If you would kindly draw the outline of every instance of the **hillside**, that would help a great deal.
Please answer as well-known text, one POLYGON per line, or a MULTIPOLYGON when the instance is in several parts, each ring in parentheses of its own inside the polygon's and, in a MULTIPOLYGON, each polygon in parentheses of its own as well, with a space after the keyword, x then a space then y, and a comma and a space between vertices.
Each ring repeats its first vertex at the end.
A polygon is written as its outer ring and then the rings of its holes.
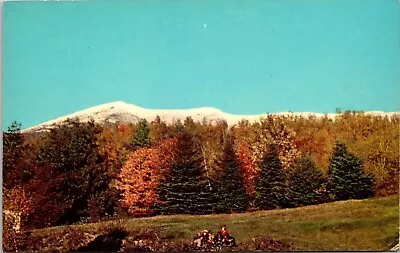
MULTIPOLYGON (((208 228, 214 231, 224 222, 243 245, 242 250, 254 242, 252 236, 263 236, 281 250, 290 249, 384 249, 397 237, 397 226, 386 232, 387 226, 398 222, 398 203, 392 202, 387 206, 374 202, 361 213, 363 206, 354 206, 344 213, 336 204, 353 202, 340 202, 306 208, 251 213, 254 207, 263 210, 297 207, 340 200, 398 195, 399 139, 399 117, 386 118, 367 116, 356 113, 345 112, 335 119, 269 117, 254 124, 244 124, 228 129, 225 123, 195 123, 189 119, 183 124, 168 125, 159 121, 148 123, 141 121, 137 124, 103 125, 82 123, 72 120, 50 131, 21 135, 16 124, 14 131, 4 134, 3 165, 3 209, 24 213, 21 228, 34 229, 86 222, 103 221, 111 216, 115 219, 130 217, 148 217, 155 214, 178 215, 159 218, 119 221, 130 225, 128 244, 143 225, 159 238, 179 244, 178 239, 183 238, 188 242, 197 230, 208 228), (251 212, 237 215, 216 215, 233 211, 251 212), (214 214, 206 216, 179 216, 184 213, 193 215, 214 214), (300 215, 293 215, 293 210, 299 210, 300 215), (279 186, 279 191, 275 191, 274 185, 279 186), (366 233, 368 238, 360 239, 366 233), (357 239, 360 243, 351 243, 357 239)), ((41 245, 35 249, 66 247, 77 249, 75 244, 56 245, 58 241, 68 241, 72 235, 76 243, 87 244, 92 236, 100 235, 113 226, 102 223, 83 233, 92 226, 62 229, 41 239, 33 235, 30 245, 41 245)), ((10 219, 4 230, 9 236, 6 245, 9 251, 14 243, 13 223, 10 219)), ((354 204, 367 202, 354 200, 354 204)))
MULTIPOLYGON (((35 131, 50 128, 55 124, 59 124, 69 118, 77 118, 83 122, 93 119, 95 122, 102 123, 108 122, 113 123, 121 122, 126 123, 136 123, 139 119, 143 118, 150 122, 158 116, 167 123, 171 123, 175 120, 184 120, 188 117, 190 117, 195 121, 202 121, 204 118, 208 121, 212 121, 225 120, 230 125, 235 124, 242 120, 247 120, 250 122, 254 122, 267 115, 268 114, 252 115, 237 115, 226 113, 216 108, 210 107, 205 107, 190 109, 149 109, 130 104, 120 101, 115 101, 117 102, 108 103, 96 106, 57 118, 26 129, 23 131, 35 131)), ((331 119, 335 118, 337 114, 326 114, 310 112, 300 112, 296 113, 288 112, 281 112, 274 115, 308 117, 310 116, 321 117, 325 116, 331 119)), ((388 113, 377 111, 365 112, 366 115, 382 116, 386 116, 390 117, 399 112, 392 112, 388 113)))
MULTIPOLYGON (((291 250, 313 251, 333 251, 360 250, 377 251, 388 250, 398 241, 399 229, 399 200, 397 196, 382 198, 376 198, 364 200, 351 200, 298 208, 267 211, 261 211, 238 214, 231 214, 195 216, 185 215, 159 216, 150 218, 130 219, 72 226, 68 227, 56 227, 34 231, 32 237, 45 237, 46 241, 61 245, 57 250, 65 249, 64 247, 73 247, 67 242, 59 242, 58 237, 66 231, 85 231, 90 234, 95 234, 115 226, 124 226, 130 234, 126 239, 132 238, 140 231, 146 230, 156 232, 161 239, 167 241, 179 241, 183 239, 190 240, 199 231, 203 229, 210 229, 215 232, 221 225, 226 224, 229 230, 239 243, 249 241, 255 237, 261 236, 278 240, 290 246, 291 250)), ((40 245, 48 250, 55 250, 57 245, 40 245)))

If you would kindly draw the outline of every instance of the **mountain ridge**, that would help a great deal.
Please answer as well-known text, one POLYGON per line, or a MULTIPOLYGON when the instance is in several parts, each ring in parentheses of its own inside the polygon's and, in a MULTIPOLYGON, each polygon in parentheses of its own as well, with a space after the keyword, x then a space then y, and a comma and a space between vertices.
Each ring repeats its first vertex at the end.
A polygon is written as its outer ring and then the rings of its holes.
MULTIPOLYGON (((88 121, 92 119, 96 122, 101 123, 109 122, 114 123, 122 122, 125 123, 134 123, 143 118, 150 122, 158 116, 167 123, 171 123, 175 120, 183 120, 187 117, 191 117, 195 121, 200 121, 204 118, 212 122, 220 120, 225 120, 230 125, 235 124, 242 120, 247 120, 250 122, 258 121, 259 119, 268 115, 285 116, 292 116, 307 117, 311 116, 320 117, 326 117, 333 120, 337 115, 337 113, 327 113, 329 114, 310 112, 290 112, 270 113, 251 115, 237 115, 224 112, 218 108, 210 107, 202 107, 186 109, 150 109, 127 103, 123 101, 115 101, 113 102, 107 103, 94 106, 44 122, 35 126, 30 127, 23 130, 25 132, 43 130, 51 128, 69 118, 77 118, 81 121, 88 121)), ((363 112, 367 115, 380 116, 386 116, 390 117, 394 115, 400 115, 400 112, 369 111, 371 112, 363 112)))

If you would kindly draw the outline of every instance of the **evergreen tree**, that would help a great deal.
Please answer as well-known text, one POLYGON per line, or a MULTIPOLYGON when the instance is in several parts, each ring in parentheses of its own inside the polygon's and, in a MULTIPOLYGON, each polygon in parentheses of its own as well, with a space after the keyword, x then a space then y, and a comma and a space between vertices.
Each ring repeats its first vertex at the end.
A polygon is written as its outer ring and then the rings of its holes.
POLYGON ((39 171, 36 180, 40 182, 32 192, 35 192, 35 204, 38 208, 35 212, 36 217, 44 217, 49 218, 48 222, 52 225, 57 225, 73 223, 87 216, 88 200, 103 191, 107 191, 110 178, 107 173, 107 169, 101 163, 101 157, 98 152, 97 136, 100 131, 100 127, 92 121, 87 123, 82 123, 74 119, 69 119, 52 130, 48 134, 48 139, 45 144, 41 146, 37 156, 37 161, 40 167, 44 167, 43 171, 39 171), (51 202, 51 208, 43 209, 42 207, 51 202), (48 177, 52 177, 50 181, 48 177))
POLYGON ((223 171, 221 181, 216 195, 217 197, 217 203, 216 212, 241 212, 246 210, 248 206, 248 200, 244 182, 243 176, 239 169, 237 158, 233 146, 233 133, 227 133, 224 145, 224 151, 222 159, 222 163, 223 171))
POLYGON ((161 182, 159 187, 160 205, 156 207, 157 211, 164 214, 201 214, 210 213, 212 210, 212 205, 211 182, 206 178, 202 176, 202 167, 201 169, 202 158, 200 152, 195 147, 192 136, 188 133, 184 133, 178 137, 177 150, 177 161, 168 176, 161 182))
POLYGON ((333 195, 336 200, 359 199, 367 198, 373 196, 374 181, 371 176, 367 175, 362 171, 361 162, 359 158, 349 152, 344 144, 336 142, 328 171, 329 184, 328 185, 328 191, 333 195))
POLYGON ((133 150, 143 147, 147 147, 151 145, 151 141, 149 135, 149 127, 148 123, 146 119, 140 119, 137 125, 136 132, 134 137, 130 145, 133 150))
POLYGON ((284 181, 284 174, 279 160, 277 147, 275 144, 271 144, 260 165, 260 171, 258 181, 256 185, 256 193, 255 204, 258 208, 267 210, 276 208, 281 206, 283 202, 284 192, 285 188, 284 181))
POLYGON ((11 188, 17 183, 13 180, 16 176, 14 175, 17 173, 16 168, 17 165, 21 160, 23 153, 24 147, 23 142, 24 144, 24 136, 20 133, 21 128, 21 124, 15 121, 8 127, 7 133, 3 133, 3 173, 4 179, 3 186, 11 188))
POLYGON ((315 204, 320 203, 323 197, 323 186, 325 182, 325 178, 323 174, 321 169, 317 168, 316 166, 309 156, 304 156, 304 155, 296 160, 294 164, 290 167, 286 174, 287 174, 287 180, 288 190, 286 195, 287 203, 287 207, 295 207, 299 206, 315 204))

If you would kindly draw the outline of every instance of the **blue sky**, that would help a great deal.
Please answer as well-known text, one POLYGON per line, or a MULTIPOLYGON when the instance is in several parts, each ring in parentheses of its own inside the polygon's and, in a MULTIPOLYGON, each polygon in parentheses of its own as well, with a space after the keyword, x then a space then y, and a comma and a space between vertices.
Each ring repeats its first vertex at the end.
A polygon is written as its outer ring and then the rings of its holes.
POLYGON ((395 111, 400 110, 400 15, 399 2, 395 0, 206 0, 199 1, 180 0, 139 0, 133 1, 35 2, 8 2, 4 3, 3 40, 3 130, 14 120, 21 122, 24 128, 95 105, 120 100, 149 108, 188 108, 204 106, 216 107, 226 112, 237 114, 256 114, 269 112, 296 111, 334 112, 336 108, 367 111, 372 110, 395 111))

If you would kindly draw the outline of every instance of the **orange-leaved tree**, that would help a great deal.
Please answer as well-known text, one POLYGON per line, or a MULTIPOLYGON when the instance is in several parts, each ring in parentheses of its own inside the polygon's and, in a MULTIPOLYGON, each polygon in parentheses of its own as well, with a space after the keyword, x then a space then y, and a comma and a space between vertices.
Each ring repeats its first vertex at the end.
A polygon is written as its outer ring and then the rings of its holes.
POLYGON ((115 184, 116 188, 122 191, 122 196, 121 203, 127 210, 129 214, 136 216, 148 216, 154 213, 153 207, 159 201, 158 194, 158 189, 160 181, 163 178, 170 172, 172 165, 175 159, 175 151, 176 139, 166 139, 151 147, 146 147, 138 149, 132 153, 122 168, 115 184))

